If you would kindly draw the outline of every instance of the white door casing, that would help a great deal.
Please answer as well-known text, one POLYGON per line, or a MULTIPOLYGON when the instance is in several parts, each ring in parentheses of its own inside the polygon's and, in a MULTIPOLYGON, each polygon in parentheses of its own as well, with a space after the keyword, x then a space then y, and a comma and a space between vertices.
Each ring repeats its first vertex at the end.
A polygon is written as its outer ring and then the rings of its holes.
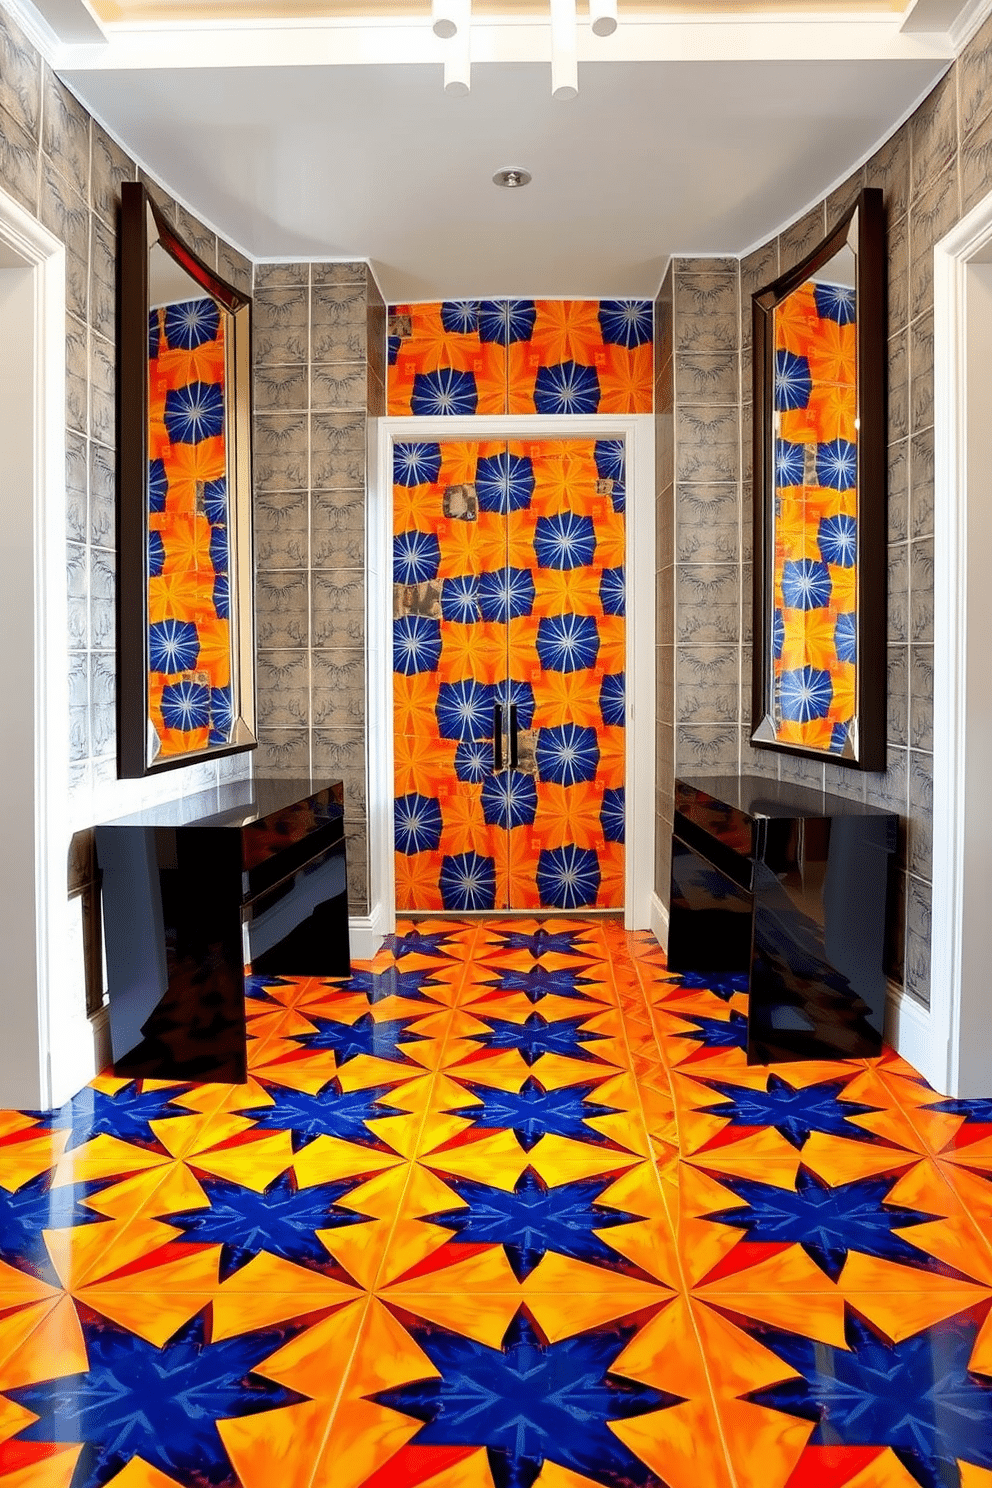
POLYGON ((0 632, 4 640, 5 721, 0 756, 5 799, 2 871, 0 878, 0 940, 5 948, 1 998, 4 1034, 0 1049, 0 1106, 42 1108, 62 1101, 78 1088, 73 1050, 67 1049, 62 1005, 74 978, 67 963, 68 723, 65 485, 65 247, 14 200, 0 190, 0 359, 3 365, 4 398, 0 401, 0 440, 4 518, 0 528, 0 632))
POLYGON ((568 438, 624 439, 626 452, 627 711, 625 925, 631 930, 650 926, 654 868, 655 560, 654 423, 652 415, 590 416, 484 416, 381 418, 370 460, 367 512, 367 623, 368 687, 368 815, 371 915, 383 935, 395 927, 395 895, 393 865, 392 597, 392 448, 396 441, 568 438))

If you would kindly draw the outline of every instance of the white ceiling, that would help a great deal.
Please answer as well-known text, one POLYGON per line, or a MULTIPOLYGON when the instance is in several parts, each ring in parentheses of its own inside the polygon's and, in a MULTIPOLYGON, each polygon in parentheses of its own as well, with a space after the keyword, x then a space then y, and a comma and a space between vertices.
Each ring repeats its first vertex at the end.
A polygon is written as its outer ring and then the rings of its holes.
POLYGON ((472 87, 466 98, 444 94, 442 50, 425 17, 398 24, 363 21, 98 26, 96 39, 78 39, 93 15, 65 17, 84 0, 41 0, 56 39, 49 56, 70 87, 144 165, 217 229, 255 258, 368 258, 388 300, 506 296, 653 296, 671 254, 741 253, 802 211, 871 151, 944 71, 964 30, 988 0, 917 0, 906 15, 768 18, 760 15, 693 23, 630 21, 604 42, 580 32, 579 97, 561 102, 550 99, 548 27, 538 19, 479 21, 474 31, 472 87), (533 183, 521 191, 498 190, 490 181, 495 170, 515 164, 532 171, 533 183), (924 30, 928 10, 943 30, 924 30))

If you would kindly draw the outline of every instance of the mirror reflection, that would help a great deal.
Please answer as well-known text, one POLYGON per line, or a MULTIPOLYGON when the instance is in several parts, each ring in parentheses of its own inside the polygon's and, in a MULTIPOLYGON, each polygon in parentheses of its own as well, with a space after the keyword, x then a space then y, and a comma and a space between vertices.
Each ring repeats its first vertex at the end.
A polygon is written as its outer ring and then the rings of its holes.
POLYGON ((228 745, 233 741, 232 654, 229 572, 229 517, 227 441, 226 310, 157 242, 149 250, 148 380, 148 761, 200 751, 209 745, 228 745))
POLYGON ((133 777, 255 747, 251 429, 251 300, 188 249, 138 181, 121 186, 118 276, 118 766, 121 777, 133 777))
POLYGON ((857 756, 858 550, 858 476, 857 215, 847 240, 838 251, 776 305, 773 312, 774 384, 771 466, 774 478, 770 722, 776 742, 850 759, 857 756))

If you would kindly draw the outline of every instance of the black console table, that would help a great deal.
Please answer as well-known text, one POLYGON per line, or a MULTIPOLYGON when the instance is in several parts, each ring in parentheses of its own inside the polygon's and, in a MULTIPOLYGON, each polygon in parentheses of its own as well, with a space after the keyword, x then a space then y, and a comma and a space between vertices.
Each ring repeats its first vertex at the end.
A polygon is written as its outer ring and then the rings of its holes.
POLYGON ((343 796, 342 783, 286 779, 260 779, 227 785, 142 811, 95 828, 96 848, 101 876, 114 1070, 123 1076, 238 1083, 246 1079, 245 967, 264 975, 343 977, 350 974, 343 796))
POLYGON ((748 1062, 873 1056, 880 1052, 885 1004, 884 946, 889 862, 896 846, 898 819, 894 814, 807 788, 759 778, 734 776, 676 780, 672 860, 668 960, 671 970, 707 973, 749 973, 748 1062))

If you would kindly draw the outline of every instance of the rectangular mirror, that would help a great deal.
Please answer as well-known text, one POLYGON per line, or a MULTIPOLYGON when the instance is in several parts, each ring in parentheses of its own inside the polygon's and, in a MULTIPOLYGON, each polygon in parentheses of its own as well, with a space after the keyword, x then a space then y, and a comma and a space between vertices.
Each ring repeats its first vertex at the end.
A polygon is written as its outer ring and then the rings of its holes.
POLYGON ((753 295, 754 419, 754 622, 752 744, 869 770, 885 768, 886 608, 886 378, 884 225, 881 190, 865 189, 832 233, 798 266, 753 295))
POLYGON ((230 286, 180 241, 139 182, 122 184, 118 276, 118 764, 121 777, 138 776, 255 747, 252 542, 250 298, 230 286))

